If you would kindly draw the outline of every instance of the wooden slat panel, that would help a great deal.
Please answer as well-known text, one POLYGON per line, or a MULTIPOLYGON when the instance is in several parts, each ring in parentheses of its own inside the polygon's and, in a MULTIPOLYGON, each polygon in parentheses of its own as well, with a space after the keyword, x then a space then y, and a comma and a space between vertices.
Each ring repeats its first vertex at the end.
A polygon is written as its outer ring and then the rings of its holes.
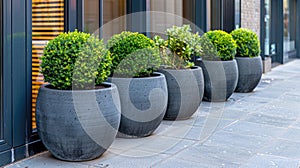
POLYGON ((32 36, 33 34, 32 41, 32 128, 35 129, 36 125, 35 115, 36 99, 40 85, 44 84, 43 77, 40 73, 40 64, 41 62, 40 57, 42 56, 44 47, 50 39, 51 40, 64 31, 64 0, 32 0, 32 36))
POLYGON ((32 12, 36 13, 37 12, 52 12, 50 11, 54 12, 52 11, 57 12, 58 11, 63 12, 64 10, 64 8, 34 8, 33 7, 32 12))
POLYGON ((54 18, 49 17, 46 17, 42 18, 32 18, 33 23, 34 22, 41 21, 62 21, 65 19, 63 18, 58 18, 54 17, 56 18, 52 17, 54 18))
POLYGON ((47 22, 45 23, 41 22, 37 23, 33 22, 32 25, 33 26, 46 26, 44 25, 49 26, 47 25, 56 26, 62 26, 65 24, 61 22, 47 22))
POLYGON ((34 17, 38 17, 47 16, 45 17, 52 16, 64 16, 64 13, 33 13, 32 16, 34 17))
POLYGON ((35 31, 40 31, 44 30, 48 31, 46 30, 58 31, 62 31, 65 29, 62 27, 55 27, 57 28, 51 27, 33 27, 32 30, 35 31))
POLYGON ((33 40, 51 40, 55 37, 32 37, 33 40))

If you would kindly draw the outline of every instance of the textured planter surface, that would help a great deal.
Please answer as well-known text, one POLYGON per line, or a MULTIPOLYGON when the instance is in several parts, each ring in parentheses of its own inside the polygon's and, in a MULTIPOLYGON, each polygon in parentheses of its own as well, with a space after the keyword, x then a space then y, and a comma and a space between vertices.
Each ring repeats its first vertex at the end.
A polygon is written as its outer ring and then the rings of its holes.
POLYGON ((239 73, 238 83, 236 88, 235 91, 244 93, 251 92, 253 91, 260 81, 262 74, 263 68, 262 64, 262 60, 260 56, 251 58, 245 57, 236 57, 239 73))
POLYGON ((191 69, 172 70, 174 69, 161 69, 160 72, 164 74, 166 77, 168 88, 168 104, 167 111, 163 119, 170 120, 176 120, 187 119, 191 117, 196 111, 200 105, 203 97, 204 91, 204 80, 202 70, 200 67, 195 67, 191 69))
POLYGON ((37 129, 40 137, 46 148, 58 159, 69 161, 82 161, 94 159, 102 155, 112 143, 115 138, 120 122, 121 113, 120 112, 120 103, 118 91, 115 85, 111 85, 111 87, 102 89, 94 90, 71 91, 50 89, 43 85, 39 90, 37 101, 36 115, 37 123, 37 129))
POLYGON ((236 60, 228 61, 209 61, 201 60, 203 61, 198 61, 197 64, 198 65, 202 68, 205 82, 204 97, 202 98, 206 101, 217 101, 215 102, 225 101, 231 96, 235 89, 238 81, 238 70, 236 60))
POLYGON ((151 135, 157 128, 160 124, 166 111, 168 98, 166 80, 164 75, 160 73, 156 73, 157 76, 141 78, 111 78, 112 83, 116 84, 118 88, 120 95, 122 113, 120 126, 119 129, 118 137, 128 138, 137 137, 143 137, 151 135))

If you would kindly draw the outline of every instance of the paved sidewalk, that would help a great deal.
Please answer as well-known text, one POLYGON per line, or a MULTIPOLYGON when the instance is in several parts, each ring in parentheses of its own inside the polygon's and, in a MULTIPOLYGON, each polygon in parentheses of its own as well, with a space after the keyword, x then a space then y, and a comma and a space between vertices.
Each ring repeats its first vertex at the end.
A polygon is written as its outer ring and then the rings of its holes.
POLYGON ((65 162, 55 159, 47 152, 18 162, 7 167, 13 168, 18 167, 38 168, 42 167, 87 168, 146 168, 150 167, 165 168, 178 168, 193 167, 197 168, 208 167, 224 167, 228 168, 241 167, 245 168, 262 167, 278 167, 299 168, 300 162, 300 60, 296 60, 286 64, 278 66, 268 73, 263 75, 263 79, 258 87, 254 92, 246 94, 235 93, 227 103, 215 103, 203 102, 197 112, 190 120, 172 122, 168 121, 164 121, 155 133, 150 137, 138 139, 123 139, 117 138, 111 147, 103 156, 98 159, 86 162, 65 162))

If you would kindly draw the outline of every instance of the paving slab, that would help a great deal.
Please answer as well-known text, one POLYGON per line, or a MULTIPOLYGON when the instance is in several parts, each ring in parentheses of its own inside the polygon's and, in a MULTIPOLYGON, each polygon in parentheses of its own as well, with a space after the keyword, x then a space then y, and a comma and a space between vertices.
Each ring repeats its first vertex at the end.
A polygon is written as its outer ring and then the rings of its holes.
POLYGON ((259 123, 243 121, 241 120, 225 128, 224 130, 230 132, 245 135, 260 136, 265 137, 269 137, 276 138, 281 135, 288 130, 287 129, 287 128, 278 127, 270 125, 259 124, 259 123))
POLYGON ((298 168, 300 165, 300 164, 299 160, 290 159, 288 158, 269 155, 267 155, 259 154, 248 160, 248 162, 240 167, 241 168, 298 168))
POLYGON ((248 168, 264 168, 283 167, 300 168, 300 70, 300 60, 293 61, 273 68, 271 72, 264 74, 257 88, 252 93, 234 93, 227 102, 202 102, 195 114, 189 120, 171 121, 163 121, 157 130, 149 137, 134 139, 125 139, 117 138, 109 149, 99 158, 91 161, 83 162, 66 162, 55 159, 48 151, 6 166, 10 168, 60 167, 91 168, 133 168, 131 167, 148 168, 152 167, 159 168, 165 167, 176 168, 188 167, 203 168, 211 168, 218 167, 233 168, 237 167, 248 168))
POLYGON ((282 139, 279 139, 274 142, 271 143, 267 146, 261 150, 261 153, 271 155, 279 156, 288 158, 292 159, 296 159, 300 161, 300 149, 299 151, 300 146, 300 142, 298 141, 294 141, 282 139))

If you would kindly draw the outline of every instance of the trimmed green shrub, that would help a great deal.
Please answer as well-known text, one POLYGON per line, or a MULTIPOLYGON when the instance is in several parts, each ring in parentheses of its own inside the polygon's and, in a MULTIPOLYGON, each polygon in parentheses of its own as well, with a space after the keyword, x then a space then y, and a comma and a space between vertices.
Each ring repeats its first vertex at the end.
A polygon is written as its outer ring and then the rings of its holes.
POLYGON ((44 80, 50 83, 53 87, 57 89, 64 90, 72 89, 72 83, 73 85, 73 89, 93 89, 95 84, 98 85, 105 81, 110 73, 112 62, 109 51, 105 47, 102 40, 100 40, 96 37, 86 33, 76 31, 73 32, 63 33, 58 36, 49 42, 45 47, 43 56, 41 58, 42 61, 41 66, 41 72, 44 76, 44 80))
POLYGON ((239 57, 254 57, 259 56, 260 52, 260 43, 258 37, 255 32, 252 31, 252 30, 244 28, 240 28, 231 32, 232 37, 233 37, 236 42, 237 46, 237 52, 236 56, 239 57))
POLYGON ((161 63, 161 59, 159 53, 159 49, 155 45, 154 41, 142 34, 135 32, 124 31, 123 33, 117 34, 113 36, 108 40, 107 47, 110 51, 112 55, 113 62, 113 66, 112 70, 115 77, 142 77, 149 76, 158 69, 161 63))
POLYGON ((237 47, 235 41, 230 34, 224 31, 220 30, 212 30, 214 31, 209 31, 205 33, 202 37, 201 41, 201 45, 203 49, 202 59, 207 60, 220 60, 224 61, 233 60, 235 56, 237 47))
POLYGON ((199 56, 203 59, 201 60, 220 60, 220 56, 219 58, 218 53, 215 47, 211 41, 208 37, 209 36, 203 35, 200 40, 199 42, 199 46, 201 46, 202 52, 197 56, 199 56))
POLYGON ((196 34, 192 33, 190 25, 183 25, 182 27, 174 26, 166 31, 167 40, 165 40, 158 36, 153 37, 155 43, 160 49, 161 55, 163 59, 163 63, 164 65, 174 69, 178 69, 189 68, 194 65, 191 61, 191 56, 199 55, 202 51, 200 45, 198 45, 200 40, 200 37, 197 32, 196 34))

